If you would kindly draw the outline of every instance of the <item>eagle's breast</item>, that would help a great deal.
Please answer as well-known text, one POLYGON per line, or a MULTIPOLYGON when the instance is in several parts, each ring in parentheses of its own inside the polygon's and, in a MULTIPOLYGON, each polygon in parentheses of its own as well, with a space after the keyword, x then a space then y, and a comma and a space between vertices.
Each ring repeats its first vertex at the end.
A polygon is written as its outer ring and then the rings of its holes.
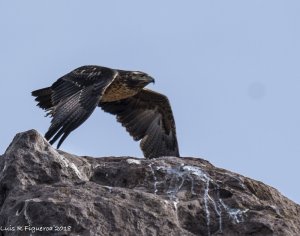
POLYGON ((127 98, 133 96, 139 92, 139 89, 135 88, 130 88, 123 82, 118 79, 117 79, 111 83, 105 90, 103 96, 102 94, 101 102, 111 102, 127 98))

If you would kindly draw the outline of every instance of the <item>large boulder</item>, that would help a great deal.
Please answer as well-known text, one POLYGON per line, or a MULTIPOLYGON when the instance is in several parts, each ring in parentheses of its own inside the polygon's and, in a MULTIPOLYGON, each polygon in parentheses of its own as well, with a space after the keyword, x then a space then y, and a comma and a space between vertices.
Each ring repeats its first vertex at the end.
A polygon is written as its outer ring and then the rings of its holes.
POLYGON ((207 161, 199 158, 189 158, 163 157, 156 159, 149 160, 130 157, 105 157, 101 158, 81 157, 63 152, 55 149, 35 130, 31 130, 17 135, 0 159, 0 235, 162 235, 268 235, 300 235, 300 206, 283 196, 275 189, 260 182, 226 170, 215 167, 207 161))

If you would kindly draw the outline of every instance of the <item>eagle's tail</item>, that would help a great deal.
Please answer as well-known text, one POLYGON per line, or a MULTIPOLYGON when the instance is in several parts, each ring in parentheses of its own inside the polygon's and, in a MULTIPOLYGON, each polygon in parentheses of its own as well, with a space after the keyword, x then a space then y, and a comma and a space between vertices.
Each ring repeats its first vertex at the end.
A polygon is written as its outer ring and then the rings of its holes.
POLYGON ((52 104, 51 97, 53 90, 49 87, 41 89, 37 90, 36 90, 32 92, 32 96, 36 97, 35 99, 38 103, 37 105, 43 109, 47 110, 51 108, 53 106, 52 104))

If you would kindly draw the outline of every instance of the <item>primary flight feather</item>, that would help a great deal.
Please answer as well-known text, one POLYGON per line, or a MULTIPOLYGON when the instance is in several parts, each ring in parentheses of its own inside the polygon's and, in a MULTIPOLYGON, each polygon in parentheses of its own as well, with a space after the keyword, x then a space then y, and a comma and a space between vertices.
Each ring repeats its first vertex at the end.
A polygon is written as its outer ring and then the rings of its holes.
POLYGON ((155 80, 145 72, 119 70, 98 66, 82 66, 61 77, 49 87, 33 91, 32 95, 36 97, 37 105, 48 112, 46 113, 52 117, 51 124, 44 137, 52 144, 59 139, 57 147, 58 149, 70 133, 82 124, 92 113, 98 105, 106 112, 116 115, 117 121, 121 123, 136 141, 141 140, 140 146, 146 158, 156 158, 162 156, 175 156, 179 157, 179 152, 177 140, 175 123, 170 104, 167 97, 164 95, 145 88, 144 87, 155 80))

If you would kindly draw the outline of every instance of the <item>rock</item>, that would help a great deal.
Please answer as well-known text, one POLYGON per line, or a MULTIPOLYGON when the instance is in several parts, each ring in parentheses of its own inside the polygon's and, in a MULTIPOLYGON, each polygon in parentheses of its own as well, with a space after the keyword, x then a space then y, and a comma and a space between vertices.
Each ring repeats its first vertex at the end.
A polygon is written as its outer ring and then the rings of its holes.
POLYGON ((150 160, 140 159, 129 157, 110 157, 96 158, 75 156, 53 148, 37 131, 31 130, 17 135, 0 159, 0 235, 162 235, 265 235, 300 235, 300 206, 283 196, 275 189, 262 183, 229 171, 215 167, 207 161, 199 158, 186 158, 166 157, 150 160))

